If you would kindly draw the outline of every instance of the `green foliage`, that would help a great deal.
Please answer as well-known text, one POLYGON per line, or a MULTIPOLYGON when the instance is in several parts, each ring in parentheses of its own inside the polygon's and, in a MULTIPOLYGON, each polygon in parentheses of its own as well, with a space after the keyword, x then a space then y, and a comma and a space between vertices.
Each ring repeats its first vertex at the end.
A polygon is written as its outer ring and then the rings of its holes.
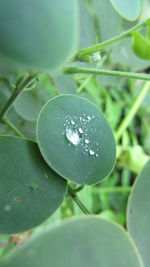
POLYGON ((124 1, 125 0, 110 0, 110 2, 111 2, 113 6, 120 15, 126 19, 130 21, 134 21, 135 20, 139 17, 141 10, 141 0, 131 0, 133 1, 128 0, 124 1))
POLYGON ((149 209, 150 137, 150 106, 149 43, 150 5, 148 0, 121 1, 85 0, 58 1, 39 0, 15 1, 2 0, 0 4, 0 33, 1 37, 0 48, 0 267, 51 266, 83 266, 146 267, 150 266, 149 249, 149 209), (84 213, 84 218, 77 218, 84 213))
MULTIPOLYGON (((5 65, 5 57, 10 60, 12 60, 15 66, 17 62, 26 70, 33 69, 42 69, 53 70, 64 64, 67 58, 71 56, 76 43, 78 27, 77 8, 77 0, 72 0, 68 1, 64 0, 61 1, 61 6, 59 0, 48 0, 28 1, 16 0, 12 2, 5 0, 0 1, 0 13, 1 21, 0 34, 1 38, 0 49, 0 53, 4 56, 3 63, 5 65), (6 21, 6 13, 7 15, 7 24, 6 21)), ((7 65, 8 69, 11 65, 7 65)))
POLYGON ((36 144, 21 138, 6 136, 1 136, 0 139, 0 179, 0 233, 4 234, 21 232, 32 228, 40 224, 52 214, 62 202, 66 189, 66 182, 63 180, 46 165, 41 156, 36 144))
POLYGON ((149 248, 150 244, 149 223, 150 217, 149 210, 150 196, 149 191, 150 185, 150 181, 149 177, 150 173, 150 161, 148 161, 139 175, 135 183, 129 200, 128 211, 128 219, 127 223, 129 232, 130 233, 138 248, 143 260, 144 264, 144 266, 149 266, 150 261, 149 248))
POLYGON ((54 98, 45 105, 40 114, 37 123, 37 142, 44 158, 50 167, 66 179, 69 179, 78 184, 93 184, 105 178, 111 171, 115 163, 116 154, 115 151, 115 142, 111 131, 102 113, 91 103, 85 99, 71 95, 63 95, 58 97, 54 98))
POLYGON ((64 267, 68 265, 68 261, 70 267, 80 266, 85 267, 98 266, 108 267, 111 263, 111 267, 117 267, 115 266, 123 267, 127 266, 132 267, 142 267, 141 261, 135 249, 133 244, 124 230, 111 222, 91 216, 92 217, 74 219, 67 221, 60 226, 44 233, 36 238, 32 239, 19 249, 15 254, 2 264, 2 267, 17 267, 21 266, 24 267, 28 266, 31 267, 44 265, 46 267, 50 266, 50 261, 53 265, 53 267, 64 267), (109 251, 109 257, 107 256, 109 251), (125 260, 125 255, 127 255, 125 260))

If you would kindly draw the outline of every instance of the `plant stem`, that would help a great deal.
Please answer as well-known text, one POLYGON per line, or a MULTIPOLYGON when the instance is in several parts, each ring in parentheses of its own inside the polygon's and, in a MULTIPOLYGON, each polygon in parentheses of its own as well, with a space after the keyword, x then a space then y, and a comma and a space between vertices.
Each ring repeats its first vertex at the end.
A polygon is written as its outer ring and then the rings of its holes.
POLYGON ((115 187, 116 186, 112 187, 105 188, 105 187, 96 188, 92 188, 93 193, 101 193, 99 194, 104 193, 109 193, 107 194, 112 193, 118 193, 131 192, 132 187, 128 186, 122 187, 124 186, 117 186, 115 187))
POLYGON ((90 212, 88 210, 80 200, 77 195, 75 191, 74 193, 74 191, 69 185, 68 188, 68 194, 71 198, 72 196, 72 198, 78 206, 82 211, 84 214, 90 214, 90 212))
POLYGON ((138 24, 121 34, 113 38, 100 43, 94 45, 86 48, 84 48, 78 51, 76 55, 75 56, 75 60, 85 56, 88 55, 92 54, 92 53, 100 51, 100 49, 102 49, 119 41, 120 41, 125 38, 130 37, 130 35, 131 35, 133 31, 138 30, 146 25, 149 21, 149 19, 146 19, 146 20, 138 24))
POLYGON ((19 136, 21 137, 25 137, 24 136, 16 127, 13 123, 8 120, 8 118, 6 118, 1 121, 3 122, 9 126, 14 132, 15 133, 19 136))
POLYGON ((138 110, 139 109, 141 104, 146 96, 150 88, 150 82, 146 82, 148 83, 145 83, 141 91, 135 101, 128 114, 124 119, 121 124, 116 134, 116 140, 118 141, 121 137, 123 133, 129 125, 133 118, 136 114, 138 110))
POLYGON ((33 75, 29 75, 18 84, 16 86, 12 94, 4 106, 1 112, 0 113, 0 121, 1 121, 9 109, 12 104, 20 93, 33 82, 33 80, 37 79, 36 78, 36 75, 35 74, 33 75))
POLYGON ((146 74, 130 72, 109 70, 101 69, 86 68, 74 67, 69 67, 71 68, 66 68, 64 72, 66 73, 73 74, 78 73, 91 74, 100 75, 113 76, 123 78, 128 78, 132 79, 145 80, 150 81, 150 75, 146 74))

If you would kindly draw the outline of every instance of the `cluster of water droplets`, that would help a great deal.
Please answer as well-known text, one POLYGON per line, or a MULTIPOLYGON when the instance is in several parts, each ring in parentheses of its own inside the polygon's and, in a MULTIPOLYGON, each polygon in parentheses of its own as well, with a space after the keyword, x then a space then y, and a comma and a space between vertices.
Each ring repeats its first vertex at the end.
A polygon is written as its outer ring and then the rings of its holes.
POLYGON ((92 127, 92 121, 97 119, 92 114, 92 116, 84 114, 80 117, 67 115, 65 118, 64 129, 65 138, 66 137, 69 143, 69 146, 73 145, 77 148, 79 146, 81 146, 83 150, 83 153, 87 156, 89 155, 98 158, 99 156, 99 145, 96 141, 94 137, 95 132, 96 134, 96 129, 92 127), (90 138, 92 135, 92 141, 91 138, 90 138))

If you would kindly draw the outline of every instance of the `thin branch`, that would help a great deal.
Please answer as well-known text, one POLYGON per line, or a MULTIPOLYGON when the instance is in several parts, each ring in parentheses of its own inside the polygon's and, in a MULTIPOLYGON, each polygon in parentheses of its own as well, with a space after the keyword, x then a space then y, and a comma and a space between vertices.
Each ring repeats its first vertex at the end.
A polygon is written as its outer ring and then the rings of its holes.
POLYGON ((130 110, 128 114, 124 119, 121 124, 117 132, 116 136, 117 142, 120 139, 124 131, 126 130, 133 118, 135 116, 139 109, 141 105, 141 104, 146 96, 150 89, 150 82, 146 82, 141 91, 133 104, 133 105, 130 110))
POLYGON ((15 100, 20 93, 33 82, 33 80, 37 79, 36 78, 36 75, 35 74, 33 75, 29 75, 23 80, 18 84, 16 86, 12 94, 4 106, 0 113, 0 120, 1 122, 3 118, 15 100))
POLYGON ((11 121, 7 119, 9 118, 5 118, 1 121, 3 122, 9 126, 13 131, 13 132, 17 134, 17 136, 24 137, 24 136, 16 127, 12 122, 9 122, 11 121))
POLYGON ((115 186, 111 187, 106 187, 92 188, 92 192, 95 193, 103 194, 106 193, 110 194, 111 193, 127 193, 125 192, 130 193, 132 189, 132 187, 130 186, 124 186, 126 187, 120 186, 115 186))
POLYGON ((74 58, 74 60, 79 60, 83 57, 89 55, 93 54, 91 53, 97 52, 106 47, 124 39, 131 36, 132 33, 136 30, 138 30, 145 26, 148 22, 149 24, 150 19, 147 19, 142 22, 138 24, 121 34, 113 38, 100 43, 94 45, 89 47, 85 48, 82 49, 77 52, 74 58))
POLYGON ((111 76, 123 78, 135 79, 139 80, 143 80, 150 81, 150 75, 141 73, 128 72, 122 71, 109 70, 101 69, 88 68, 74 67, 69 67, 64 70, 65 73, 74 74, 79 73, 99 75, 111 76))
POLYGON ((77 195, 75 191, 69 186, 68 187, 68 194, 75 202, 82 211, 84 214, 90 214, 90 212, 88 210, 80 200, 77 195))

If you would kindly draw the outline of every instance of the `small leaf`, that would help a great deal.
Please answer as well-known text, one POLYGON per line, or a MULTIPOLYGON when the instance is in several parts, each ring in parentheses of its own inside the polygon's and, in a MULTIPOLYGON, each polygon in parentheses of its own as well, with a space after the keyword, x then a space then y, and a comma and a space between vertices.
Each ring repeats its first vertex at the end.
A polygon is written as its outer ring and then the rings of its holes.
POLYGON ((132 34, 132 46, 133 50, 137 57, 142 58, 140 59, 150 60, 150 42, 142 35, 138 32, 136 31, 135 30, 132 34))
POLYGON ((121 227, 109 221, 91 216, 91 217, 72 219, 67 221, 59 226, 54 228, 51 230, 41 234, 36 238, 31 238, 31 240, 27 241, 25 245, 21 247, 0 266, 5 267, 42 267, 67 267, 65 266, 74 267, 80 267, 78 266, 87 267, 125 267, 125 266, 132 267, 142 267, 142 264, 134 246, 127 234, 121 227))
POLYGON ((14 103, 14 107, 17 112, 20 116, 26 120, 31 121, 32 121, 36 120, 40 111, 46 102, 56 95, 56 93, 54 90, 54 86, 53 86, 49 76, 44 74, 42 75, 38 75, 38 82, 35 88, 31 90, 24 90, 17 98, 14 103), (43 89, 44 87, 44 91, 43 89))
POLYGON ((129 0, 110 0, 111 3, 116 10, 120 15, 121 16, 126 19, 130 21, 134 21, 135 20, 139 17, 141 10, 141 0, 131 0, 133 1, 129 0))
POLYGON ((91 102, 83 98, 71 95, 62 95, 47 102, 40 114, 37 123, 37 141, 41 152, 44 158, 51 168, 66 179, 69 179, 76 183, 83 184, 93 184, 100 181, 109 175, 115 163, 116 153, 116 148, 114 138, 111 130, 105 118, 98 108, 91 102))
POLYGON ((34 143, 18 137, 2 136, 0 138, 0 234, 18 233, 32 228, 40 224, 50 216, 58 207, 62 202, 66 189, 66 182, 49 168, 42 158, 37 145, 34 143))
POLYGON ((149 160, 144 167, 140 174, 137 178, 134 185, 129 201, 128 210, 128 217, 127 224, 129 232, 135 242, 143 260, 144 264, 145 267, 150 266, 150 255, 149 251, 150 245, 150 231, 149 227, 150 217, 150 160, 149 160))

